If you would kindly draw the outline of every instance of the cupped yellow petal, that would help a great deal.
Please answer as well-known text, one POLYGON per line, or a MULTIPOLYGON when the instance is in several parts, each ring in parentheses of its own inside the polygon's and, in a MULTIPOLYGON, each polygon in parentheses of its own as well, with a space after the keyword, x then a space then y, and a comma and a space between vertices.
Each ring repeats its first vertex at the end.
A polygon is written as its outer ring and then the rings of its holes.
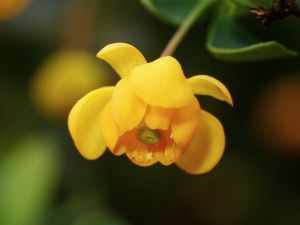
POLYGON ((89 93, 83 97, 75 104, 70 113, 68 119, 68 127, 75 145, 79 151, 81 155, 88 159, 95 159, 99 157, 104 153, 106 146, 105 142, 104 142, 100 127, 101 121, 101 113, 105 105, 111 97, 114 89, 113 87, 103 87, 105 88, 100 88, 89 93))
POLYGON ((180 156, 181 156, 183 151, 182 152, 181 148, 174 143, 168 143, 165 147, 165 148, 159 151, 153 151, 155 157, 161 164, 166 166, 172 164, 177 161, 180 156))
POLYGON ((104 60, 108 63, 116 70, 118 74, 122 77, 128 76, 133 69, 138 66, 147 63, 144 57, 140 51, 133 46, 125 43, 114 43, 108 45, 98 52, 97 57, 104 60))
POLYGON ((158 59, 150 63, 142 65, 137 67, 131 72, 130 76, 130 83, 135 93, 145 102, 150 105, 158 106, 168 108, 173 108, 184 107, 190 105, 192 100, 193 94, 192 89, 190 85, 184 75, 181 67, 178 61, 174 57, 166 56, 158 59))
POLYGON ((157 129, 166 130, 169 128, 172 115, 174 110, 173 109, 169 109, 153 106, 151 106, 145 117, 145 121, 147 126, 151 129, 157 129))
POLYGON ((120 135, 127 131, 131 130, 139 124, 143 118, 145 114, 147 106, 143 101, 134 94, 129 83, 129 78, 125 77, 118 82, 115 88, 112 98, 112 105, 113 115, 120 133, 120 135))
POLYGON ((127 157, 135 164, 143 167, 150 166, 157 162, 157 158, 156 160, 152 151, 151 152, 148 145, 142 143, 138 143, 138 144, 135 150, 126 152, 127 157))
POLYGON ((132 130, 125 133, 121 136, 119 138, 116 147, 112 150, 113 154, 118 155, 118 156, 123 154, 127 152, 128 151, 132 151, 136 149, 138 142, 136 135, 136 131, 134 130, 132 130))
POLYGON ((191 174, 200 174, 205 173, 211 170, 218 162, 223 154, 225 146, 225 136, 224 132, 223 127, 219 120, 215 117, 202 109, 200 122, 199 127, 189 147, 186 152, 176 163, 178 167, 187 172, 191 174))
POLYGON ((107 102, 102 111, 100 120, 101 120, 99 125, 101 126, 101 132, 106 144, 110 151, 111 151, 114 153, 113 151, 115 147, 119 137, 119 132, 115 121, 114 120, 112 112, 111 100, 107 102))
POLYGON ((197 75, 187 79, 190 84, 193 90, 194 94, 203 95, 208 95, 215 98, 220 100, 225 101, 232 106, 233 102, 230 93, 226 87, 226 86, 216 79, 210 76, 206 75, 197 75))
POLYGON ((183 108, 177 109, 174 111, 171 129, 172 131, 172 137, 177 145, 180 146, 185 146, 190 143, 198 127, 200 118, 201 116, 201 109, 198 101, 195 96, 194 98, 193 96, 193 101, 191 105, 187 107, 183 108))

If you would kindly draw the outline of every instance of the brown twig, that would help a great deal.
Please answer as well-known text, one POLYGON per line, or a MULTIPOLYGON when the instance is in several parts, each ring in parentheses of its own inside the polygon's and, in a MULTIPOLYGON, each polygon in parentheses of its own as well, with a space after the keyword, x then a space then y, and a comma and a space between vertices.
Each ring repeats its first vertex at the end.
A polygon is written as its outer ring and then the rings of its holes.
POLYGON ((263 26, 268 27, 274 22, 278 20, 281 20, 291 15, 295 16, 300 17, 300 7, 296 4, 295 0, 277 0, 273 7, 274 8, 269 9, 255 8, 250 9, 250 12, 254 14, 261 22, 263 26))

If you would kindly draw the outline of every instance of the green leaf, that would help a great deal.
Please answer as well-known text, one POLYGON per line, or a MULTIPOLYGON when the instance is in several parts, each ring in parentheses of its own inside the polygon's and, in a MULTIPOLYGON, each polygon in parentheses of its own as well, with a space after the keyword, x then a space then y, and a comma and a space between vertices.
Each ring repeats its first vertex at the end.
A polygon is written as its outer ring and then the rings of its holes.
MULTIPOLYGON (((181 24, 182 22, 196 5, 201 4, 203 8, 204 9, 205 9, 209 6, 214 2, 217 0, 140 0, 143 5, 152 13, 156 16, 166 22, 177 25, 181 24)), ((206 10, 203 10, 203 15, 204 13, 206 10)))
POLYGON ((297 52, 289 49, 276 41, 271 41, 263 42, 247 29, 249 29, 248 24, 243 24, 244 16, 250 15, 240 7, 229 1, 228 0, 224 6, 220 8, 219 13, 211 25, 209 31, 206 45, 209 51, 217 58, 226 61, 234 62, 255 61, 272 59, 292 56, 296 56, 297 52))
POLYGON ((232 0, 232 1, 241 6, 249 8, 261 8, 268 9, 272 8, 276 0, 232 0))
POLYGON ((11 225, 31 225, 40 224, 39 220, 42 216, 50 202, 55 187, 56 187, 58 175, 58 169, 60 165, 57 144, 50 138, 39 135, 39 136, 27 138, 20 143, 14 148, 9 151, 1 158, 0 165, 0 224, 11 225))
POLYGON ((109 213, 101 212, 91 212, 91 213, 81 216, 71 225, 100 225, 98 224, 105 225, 129 225, 129 223, 122 218, 119 217, 119 216, 109 213))

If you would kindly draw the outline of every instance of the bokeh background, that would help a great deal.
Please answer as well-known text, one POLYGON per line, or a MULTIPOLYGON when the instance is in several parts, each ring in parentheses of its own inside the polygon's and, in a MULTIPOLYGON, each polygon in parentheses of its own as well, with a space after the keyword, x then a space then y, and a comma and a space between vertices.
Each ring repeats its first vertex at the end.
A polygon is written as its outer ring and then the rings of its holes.
MULTIPOLYGON (((156 60, 176 28, 160 21, 152 15, 136 0, 0 0, 0 225, 146 225, 179 224, 232 225, 300 225, 300 58, 290 58, 259 62, 233 64, 220 61, 212 57, 205 48, 207 24, 199 23, 190 31, 177 50, 175 55, 188 75, 207 74, 214 76, 226 84, 232 94, 235 104, 234 108, 208 97, 199 97, 202 107, 216 115, 223 123, 227 136, 227 144, 224 157, 212 172, 198 176, 188 175, 175 166, 154 165, 148 168, 141 168, 134 165, 124 156, 116 157, 107 152, 99 160, 89 161, 81 157, 73 145, 66 126, 67 114, 74 102, 90 90, 102 86, 115 84, 119 77, 109 66, 95 57, 96 53, 107 44, 115 42, 126 42, 134 45, 141 50, 149 61, 156 60)), ((300 51, 300 20, 292 17, 274 24, 267 31, 257 23, 256 29, 300 51)))

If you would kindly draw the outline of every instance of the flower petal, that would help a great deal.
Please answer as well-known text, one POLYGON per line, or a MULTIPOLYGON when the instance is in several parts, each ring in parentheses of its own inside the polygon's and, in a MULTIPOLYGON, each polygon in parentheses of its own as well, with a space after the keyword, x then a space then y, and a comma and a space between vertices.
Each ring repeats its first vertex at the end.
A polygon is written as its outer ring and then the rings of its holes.
POLYGON ((169 128, 172 115, 174 110, 173 109, 169 109, 153 106, 152 105, 147 113, 146 112, 145 121, 147 126, 152 129, 157 129, 166 130, 169 128))
POLYGON ((189 173, 194 174, 199 174, 207 172, 213 168, 217 164, 221 157, 224 151, 225 145, 225 136, 224 132, 223 127, 219 120, 209 113, 203 110, 202 110, 201 114, 201 118, 198 130, 185 154, 176 162, 177 166, 189 173))
POLYGON ((189 106, 184 108, 178 109, 174 111, 171 130, 172 130, 172 137, 177 145, 184 147, 188 144, 189 144, 193 137, 194 136, 199 124, 201 109, 198 100, 194 96, 192 105, 189 106))
POLYGON ((184 75, 181 67, 178 61, 174 57, 167 56, 158 59, 150 63, 142 65, 137 67, 131 72, 130 76, 130 83, 133 88, 134 92, 145 102, 150 105, 158 106, 168 108, 175 108, 182 107, 190 105, 192 100, 193 94, 192 89, 186 79, 184 75))
POLYGON ((232 106, 233 106, 233 102, 230 93, 226 87, 226 86, 216 79, 210 76, 206 75, 198 75, 192 77, 188 79, 188 81, 192 87, 194 94, 203 95, 208 95, 215 98, 220 100, 225 101, 232 106))
POLYGON ((172 164, 177 161, 180 156, 181 156, 183 152, 182 149, 173 142, 168 142, 164 149, 153 149, 153 152, 155 157, 161 164, 166 166, 172 164))
POLYGON ((113 151, 118 140, 119 136, 119 132, 116 124, 113 117, 112 110, 111 101, 109 101, 105 106, 101 114, 101 119, 100 123, 102 135, 105 142, 110 151, 111 151, 114 153, 113 151))
POLYGON ((118 74, 122 77, 128 76, 133 69, 137 66, 147 63, 144 57, 140 51, 133 46, 125 43, 113 43, 115 44, 110 44, 108 45, 98 52, 97 57, 104 60, 108 63, 116 70, 118 74))
POLYGON ((155 159, 152 151, 150 151, 149 146, 145 144, 139 142, 135 150, 126 152, 127 157, 135 164, 143 167, 150 166, 157 162, 157 159, 155 159))
POLYGON ((101 117, 101 113, 103 108, 107 102, 111 98, 114 88, 112 87, 103 87, 105 88, 100 88, 89 93, 79 100, 74 106, 71 111, 69 115, 68 122, 68 127, 75 145, 79 151, 81 155, 88 159, 95 159, 99 157, 104 153, 106 146, 101 133, 100 127, 101 117))
POLYGON ((132 151, 136 149, 138 142, 137 138, 136 137, 136 130, 132 130, 127 132, 126 132, 121 136, 119 138, 115 148, 112 150, 113 154, 118 155, 118 156, 124 154, 122 153, 126 153, 128 151, 132 151))
POLYGON ((147 108, 146 104, 142 101, 133 93, 130 85, 129 84, 129 80, 127 76, 117 83, 112 98, 112 108, 114 117, 121 136, 125 132, 130 130, 137 126, 143 118, 145 114, 147 108))

